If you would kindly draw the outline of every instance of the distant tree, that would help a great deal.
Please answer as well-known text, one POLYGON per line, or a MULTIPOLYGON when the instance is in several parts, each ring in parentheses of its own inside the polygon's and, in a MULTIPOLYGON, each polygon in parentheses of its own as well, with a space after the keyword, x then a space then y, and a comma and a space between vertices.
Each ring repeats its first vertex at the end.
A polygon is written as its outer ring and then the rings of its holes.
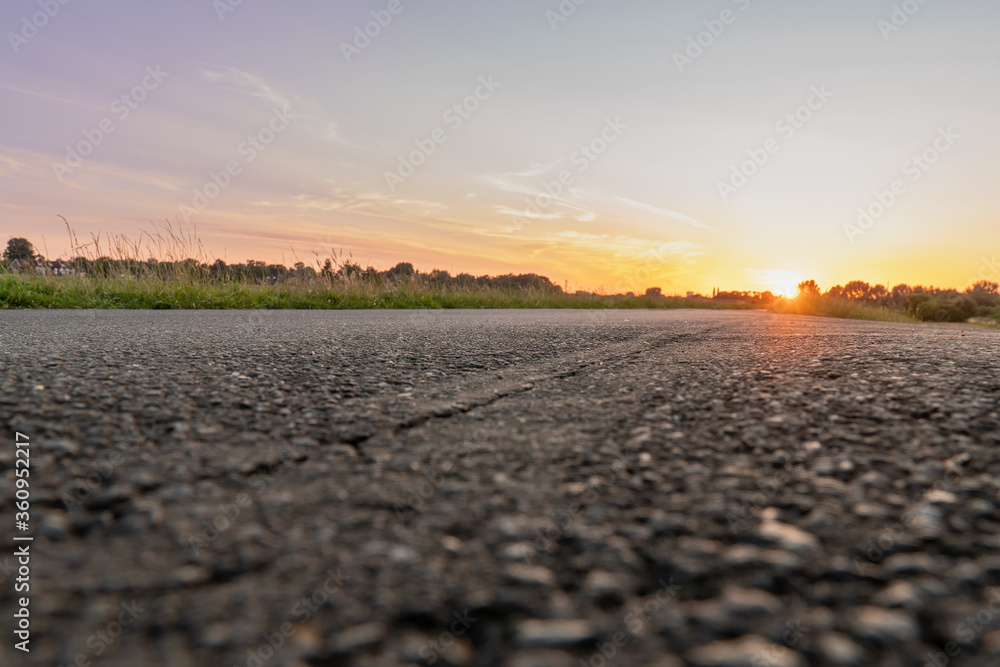
POLYGON ((5 250, 3 254, 4 259, 9 262, 16 260, 27 261, 34 260, 37 254, 33 246, 27 239, 21 238, 11 238, 8 242, 5 250))
POLYGON ((645 292, 645 297, 656 298, 662 297, 662 289, 658 287, 650 287, 645 292))
POLYGON ((900 284, 893 287, 891 291, 891 295, 894 301, 901 304, 909 294, 913 293, 913 288, 906 284, 900 284))
POLYGON ((346 279, 349 280, 355 277, 362 277, 369 278, 374 277, 375 270, 370 268, 370 272, 364 271, 360 265, 351 261, 347 261, 339 268, 336 275, 342 279, 346 279))
POLYGON ((821 291, 815 280, 810 279, 802 282, 798 285, 798 294, 809 297, 815 297, 820 295, 821 291))
POLYGON ((985 280, 980 280, 973 285, 968 291, 973 292, 980 292, 988 294, 997 294, 1000 290, 1000 286, 998 283, 985 280))
POLYGON ((399 263, 387 272, 390 277, 408 277, 413 276, 416 272, 412 264, 407 262, 405 263, 399 263))
POLYGON ((825 296, 829 298, 840 299, 845 297, 845 289, 842 285, 837 285, 832 287, 826 292, 825 296))
POLYGON ((866 299, 871 289, 870 283, 856 280, 848 283, 844 286, 844 296, 848 299, 860 301, 866 299))
POLYGON ((210 266, 209 271, 210 275, 216 279, 222 279, 230 274, 225 261, 221 259, 218 259, 210 266))
POLYGON ((874 301, 880 301, 888 298, 890 294, 887 288, 882 285, 875 285, 870 288, 866 296, 867 299, 874 301))
POLYGON ((445 284, 450 283, 452 279, 449 272, 445 270, 433 269, 429 276, 432 283, 445 284))

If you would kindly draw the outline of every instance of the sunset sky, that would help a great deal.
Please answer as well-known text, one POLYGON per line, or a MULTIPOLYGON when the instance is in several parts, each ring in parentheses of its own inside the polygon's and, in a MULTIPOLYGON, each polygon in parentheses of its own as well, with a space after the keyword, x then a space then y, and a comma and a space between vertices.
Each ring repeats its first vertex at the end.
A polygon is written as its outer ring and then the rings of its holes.
POLYGON ((4 39, 0 61, 0 237, 25 236, 51 258, 69 252, 63 214, 82 239, 99 231, 137 236, 153 222, 195 225, 208 253, 228 260, 311 261, 334 246, 382 269, 407 260, 420 268, 479 274, 538 272, 574 289, 639 290, 656 285, 669 293, 713 288, 788 291, 801 279, 814 278, 824 287, 852 280, 965 287, 976 278, 1000 279, 1000 198, 996 161, 1000 151, 1000 3, 984 0, 865 0, 561 1, 375 0, 355 1, 177 0, 167 3, 8 0, 0 10, 4 39))

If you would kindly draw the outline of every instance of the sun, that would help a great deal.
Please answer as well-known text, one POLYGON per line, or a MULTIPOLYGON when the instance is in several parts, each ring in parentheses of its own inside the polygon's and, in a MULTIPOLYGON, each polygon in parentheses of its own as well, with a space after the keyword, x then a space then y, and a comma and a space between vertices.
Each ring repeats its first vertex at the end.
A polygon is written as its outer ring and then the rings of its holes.
POLYGON ((769 291, 776 296, 788 298, 795 298, 798 294, 798 285, 803 279, 801 275, 796 271, 782 270, 762 270, 753 272, 753 276, 763 287, 763 289, 769 291))
POLYGON ((794 283, 784 283, 772 290, 772 293, 778 296, 792 299, 798 296, 798 282, 794 283))

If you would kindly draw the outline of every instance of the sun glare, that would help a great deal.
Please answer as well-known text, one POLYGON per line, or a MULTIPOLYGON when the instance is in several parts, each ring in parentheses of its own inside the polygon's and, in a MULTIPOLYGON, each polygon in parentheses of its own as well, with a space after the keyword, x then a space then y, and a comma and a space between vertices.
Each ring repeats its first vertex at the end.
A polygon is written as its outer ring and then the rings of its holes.
POLYGON ((776 295, 787 298, 795 298, 798 294, 798 283, 790 284, 784 283, 771 291, 776 295))
POLYGON ((750 277, 761 286, 761 290, 769 291, 776 296, 791 298, 797 297, 798 291, 798 285, 803 279, 800 274, 794 271, 770 269, 766 270, 751 270, 750 277))

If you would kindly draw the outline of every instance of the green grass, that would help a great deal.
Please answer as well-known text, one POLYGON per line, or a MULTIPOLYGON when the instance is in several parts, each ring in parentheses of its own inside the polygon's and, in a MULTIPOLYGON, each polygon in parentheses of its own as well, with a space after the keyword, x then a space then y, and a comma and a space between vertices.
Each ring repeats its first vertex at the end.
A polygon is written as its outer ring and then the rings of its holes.
POLYGON ((900 311, 843 299, 801 296, 794 300, 783 299, 775 302, 770 309, 773 313, 807 315, 832 318, 866 320, 871 321, 905 323, 918 323, 920 321, 900 311))
POLYGON ((139 279, 0 274, 0 309, 376 309, 398 309, 557 308, 600 309, 623 308, 633 309, 678 308, 744 309, 751 307, 734 304, 722 304, 700 299, 603 296, 577 296, 549 290, 511 289, 478 286, 464 287, 451 286, 441 287, 412 281, 350 282, 317 280, 313 283, 289 282, 271 286, 183 277, 172 279, 153 277, 139 279))

